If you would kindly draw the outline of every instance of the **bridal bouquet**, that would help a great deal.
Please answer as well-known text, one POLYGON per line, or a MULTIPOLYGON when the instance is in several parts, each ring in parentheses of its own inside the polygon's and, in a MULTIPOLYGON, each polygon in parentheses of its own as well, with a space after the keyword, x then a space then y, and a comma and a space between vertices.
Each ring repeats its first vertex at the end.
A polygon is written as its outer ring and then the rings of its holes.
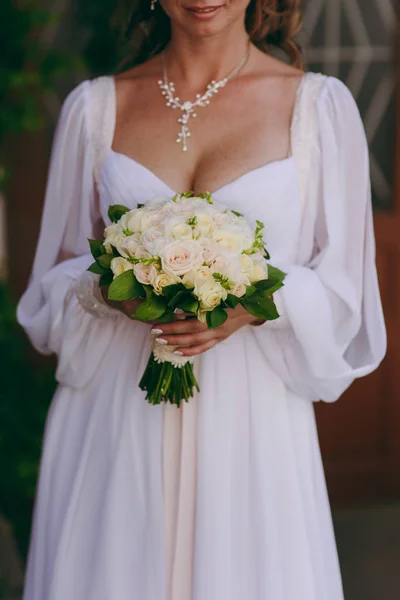
MULTIPOLYGON (((178 309, 192 315, 212 328, 220 327, 228 317, 226 308, 235 308, 239 304, 258 319, 271 320, 280 317, 271 296, 283 285, 284 273, 268 264, 269 257, 263 237, 264 225, 258 220, 253 228, 240 213, 215 203, 209 193, 194 197, 191 192, 170 197, 158 197, 132 210, 120 205, 111 206, 108 213, 112 224, 105 228, 103 241, 89 240, 94 262, 88 270, 100 275, 99 286, 108 286, 108 299, 116 301, 143 299, 133 315, 136 319, 161 323, 173 320, 178 309)), ((162 345, 154 342, 151 356, 139 386, 147 392, 146 399, 152 404, 168 401, 179 406, 183 399, 187 401, 199 387, 193 371, 194 358, 175 355, 175 347, 162 345)))

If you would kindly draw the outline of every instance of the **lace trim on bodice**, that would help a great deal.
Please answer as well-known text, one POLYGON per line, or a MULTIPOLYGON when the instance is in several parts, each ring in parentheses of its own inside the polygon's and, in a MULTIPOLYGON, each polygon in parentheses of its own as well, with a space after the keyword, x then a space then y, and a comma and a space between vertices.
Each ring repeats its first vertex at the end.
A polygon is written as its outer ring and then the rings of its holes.
POLYGON ((299 183, 302 213, 306 206, 306 199, 311 163, 312 151, 313 147, 318 141, 318 125, 316 116, 316 107, 321 88, 327 77, 318 73, 306 73, 303 78, 294 109, 291 136, 292 154, 297 167, 299 183))

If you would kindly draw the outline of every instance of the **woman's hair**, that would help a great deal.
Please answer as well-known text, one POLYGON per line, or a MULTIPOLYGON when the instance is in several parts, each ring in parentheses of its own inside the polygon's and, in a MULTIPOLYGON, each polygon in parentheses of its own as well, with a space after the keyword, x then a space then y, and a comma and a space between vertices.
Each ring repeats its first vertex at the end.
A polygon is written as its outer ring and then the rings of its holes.
MULTIPOLYGON (((170 20, 157 1, 154 11, 150 10, 150 0, 120 0, 115 17, 115 22, 124 46, 124 59, 121 66, 121 70, 134 65, 141 64, 164 49, 170 40, 171 33, 170 20)), ((302 53, 299 44, 294 40, 301 27, 302 21, 301 0, 251 0, 246 11, 246 28, 251 41, 261 50, 267 53, 272 46, 282 49, 288 56, 290 63, 298 67, 303 67, 302 53)))

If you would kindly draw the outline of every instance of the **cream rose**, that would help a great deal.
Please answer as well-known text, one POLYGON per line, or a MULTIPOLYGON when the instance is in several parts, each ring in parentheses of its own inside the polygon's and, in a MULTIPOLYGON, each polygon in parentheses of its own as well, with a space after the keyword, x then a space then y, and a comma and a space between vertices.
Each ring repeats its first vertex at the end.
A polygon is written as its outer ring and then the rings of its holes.
POLYGON ((138 263, 134 265, 134 273, 136 278, 141 284, 146 285, 151 285, 157 276, 157 270, 153 264, 149 265, 145 265, 144 263, 138 263))
POLYGON ((215 260, 217 256, 220 251, 218 244, 214 241, 210 239, 205 237, 198 238, 198 244, 200 245, 203 256, 204 261, 208 266, 212 264, 215 260))
POLYGON ((123 229, 119 223, 112 223, 111 225, 105 228, 104 233, 104 244, 107 253, 112 254, 112 246, 117 247, 125 240, 125 236, 123 233, 123 229))
POLYGON ((214 222, 211 214, 204 211, 196 211, 194 216, 196 217, 197 221, 196 225, 196 229, 199 233, 199 235, 205 236, 210 234, 214 227, 214 222))
POLYGON ((162 268, 165 272, 175 276, 183 275, 196 267, 201 266, 203 259, 200 246, 195 242, 191 240, 187 240, 185 241, 177 241, 171 242, 165 246, 161 256, 162 268))
POLYGON ((192 228, 186 221, 186 217, 173 217, 168 220, 165 229, 165 233, 167 237, 178 240, 191 240, 193 237, 193 233, 192 228))
POLYGON ((243 283, 239 283, 235 285, 235 287, 229 293, 239 298, 243 297, 245 295, 246 291, 246 285, 243 283))
POLYGON ((128 258, 134 256, 137 249, 140 243, 140 235, 136 233, 132 236, 124 237, 122 241, 118 243, 116 247, 118 251, 123 257, 128 258))
POLYGON ((134 265, 124 258, 120 257, 115 257, 111 262, 110 267, 114 275, 114 278, 129 270, 133 270, 134 266, 134 265))
POLYGON ((142 244, 141 244, 137 246, 135 253, 135 257, 139 259, 142 258, 152 258, 153 255, 152 255, 146 247, 142 244))
POLYGON ((140 232, 146 229, 151 225, 152 213, 146 207, 142 207, 128 212, 123 215, 120 221, 123 228, 128 230, 134 233, 140 232))
POLYGON ((262 263, 254 263, 252 272, 250 275, 250 281, 252 284, 262 280, 268 279, 268 267, 266 262, 262 263))
POLYGON ((198 288, 197 293, 200 303, 200 309, 208 311, 212 310, 218 306, 221 302, 227 298, 228 292, 217 282, 213 278, 207 280, 198 288))
POLYGON ((162 289, 167 286, 176 284, 179 280, 169 274, 161 272, 156 272, 158 273, 155 278, 151 283, 156 294, 159 295, 162 293, 162 289))
POLYGON ((166 243, 166 239, 160 229, 153 227, 144 232, 141 239, 142 243, 141 245, 145 247, 149 253, 153 256, 158 256, 160 252, 166 243))
POLYGON ((251 246, 252 241, 246 234, 246 233, 239 228, 233 227, 225 227, 227 228, 219 229, 213 232, 213 239, 228 253, 232 256, 238 255, 251 246))
POLYGON ((194 282, 195 293, 197 294, 197 291, 200 287, 203 284, 207 281, 211 279, 213 280, 213 277, 209 267, 205 266, 202 266, 197 269, 194 272, 193 282, 194 282))

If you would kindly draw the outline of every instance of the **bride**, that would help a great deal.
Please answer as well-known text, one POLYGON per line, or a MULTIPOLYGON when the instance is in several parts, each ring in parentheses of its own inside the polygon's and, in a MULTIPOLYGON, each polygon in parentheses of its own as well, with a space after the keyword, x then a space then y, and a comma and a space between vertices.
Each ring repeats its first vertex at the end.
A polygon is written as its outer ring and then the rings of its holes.
POLYGON ((57 389, 47 420, 25 588, 25 600, 342 600, 343 595, 313 410, 313 401, 334 402, 354 380, 375 370, 385 354, 385 331, 376 275, 367 147, 360 117, 351 94, 339 80, 301 71, 301 56, 293 37, 299 27, 299 0, 144 0, 128 0, 127 34, 132 41, 132 68, 121 75, 82 82, 68 97, 63 107, 54 143, 41 232, 31 280, 18 308, 19 319, 38 352, 58 354, 57 389), (285 287, 274 296, 281 315, 277 321, 261 323, 240 308, 231 311, 228 321, 215 331, 180 313, 173 323, 149 325, 132 319, 134 303, 110 303, 99 294, 95 275, 85 272, 91 261, 86 238, 100 238, 110 203, 133 207, 156 196, 168 196, 187 190, 211 192, 216 200, 267 224, 266 237, 273 263, 288 273, 285 287), (194 356, 201 393, 183 407, 147 404, 138 384, 150 353, 153 335, 163 344, 175 344, 183 355, 194 356), (291 66, 267 54, 270 42, 288 52, 291 66))

